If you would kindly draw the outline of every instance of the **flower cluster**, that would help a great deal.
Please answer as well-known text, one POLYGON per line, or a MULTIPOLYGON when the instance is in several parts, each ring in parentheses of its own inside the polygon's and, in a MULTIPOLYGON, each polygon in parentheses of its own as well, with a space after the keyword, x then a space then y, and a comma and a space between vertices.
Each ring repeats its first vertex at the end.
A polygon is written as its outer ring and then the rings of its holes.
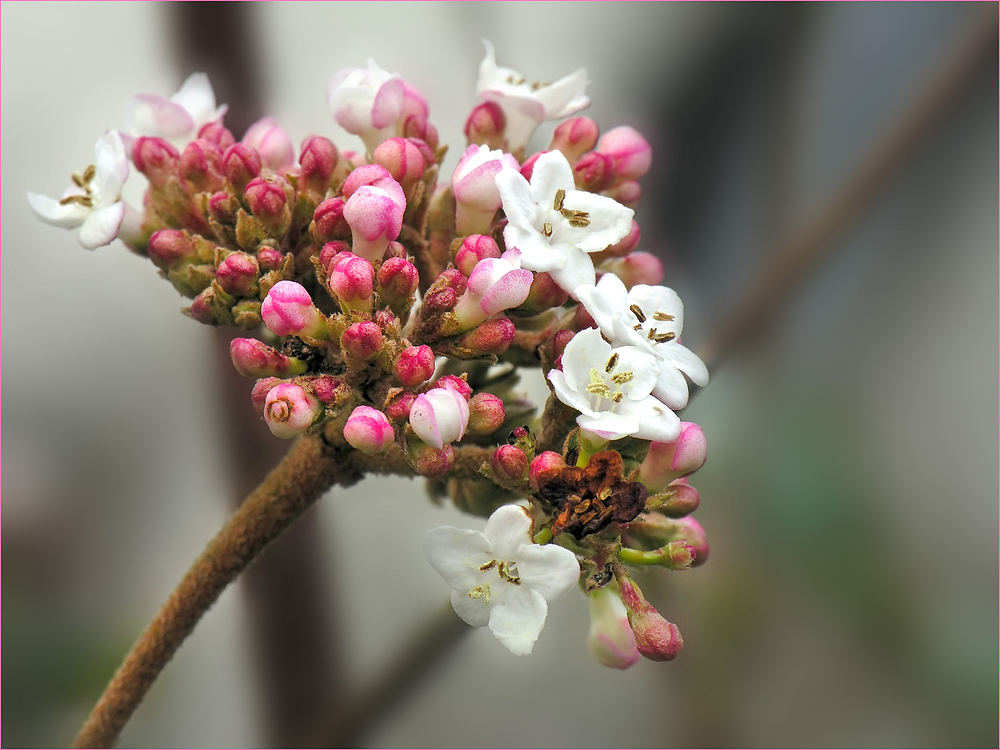
POLYGON ((326 93, 333 120, 361 140, 360 150, 342 150, 322 134, 307 136, 298 147, 274 118, 263 118, 236 140, 204 74, 195 74, 171 98, 141 94, 127 104, 124 131, 109 131, 97 142, 95 164, 77 175, 60 201, 29 193, 29 204, 45 222, 78 229, 79 242, 90 250, 119 238, 148 259, 190 304, 183 312, 203 324, 238 327, 253 335, 232 340, 231 358, 238 372, 255 380, 250 400, 273 434, 282 439, 317 431, 361 467, 370 455, 431 479, 432 490, 465 510, 490 517, 483 533, 446 526, 426 532, 426 557, 451 588, 454 609, 470 625, 487 626, 513 654, 530 653, 545 623, 548 603, 578 584, 591 601, 589 648, 600 663, 624 669, 640 658, 671 660, 683 645, 679 631, 647 602, 628 571, 636 565, 684 570, 707 559, 705 532, 691 516, 700 498, 686 478, 705 463, 706 443, 700 428, 677 417, 689 398, 689 385, 706 386, 709 374, 701 360, 681 343, 683 307, 654 255, 637 250, 641 234, 633 215, 653 150, 635 129, 620 126, 602 134, 593 119, 571 116, 589 104, 585 69, 551 83, 532 83, 497 62, 488 42, 475 105, 464 126, 468 144, 449 180, 439 180, 444 153, 423 96, 414 86, 374 64, 334 74, 326 93), (540 368, 553 394, 539 411, 514 390, 519 368, 540 368), (149 181, 141 214, 120 199, 130 166, 149 181), (528 156, 527 148, 537 125, 562 119, 546 149, 528 156))

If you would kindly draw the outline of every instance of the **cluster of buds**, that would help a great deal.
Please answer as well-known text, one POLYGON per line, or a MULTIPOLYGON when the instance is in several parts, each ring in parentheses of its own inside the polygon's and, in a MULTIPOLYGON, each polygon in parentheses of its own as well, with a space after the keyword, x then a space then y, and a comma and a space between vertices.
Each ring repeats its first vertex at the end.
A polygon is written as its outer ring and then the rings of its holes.
POLYGON ((683 308, 655 255, 637 250, 641 237, 634 213, 653 154, 648 142, 629 126, 601 133, 596 121, 571 116, 589 104, 585 69, 550 84, 528 83, 516 71, 498 66, 490 45, 478 76, 481 100, 466 121, 467 147, 449 181, 437 182, 444 153, 420 91, 374 64, 335 74, 327 98, 334 121, 363 141, 361 151, 341 151, 324 135, 307 136, 298 148, 273 117, 256 122, 238 142, 227 128, 205 76, 194 75, 171 100, 145 94, 129 102, 126 135, 112 131, 98 142, 96 165, 82 172, 61 201, 29 194, 32 207, 45 221, 79 229, 80 242, 90 249, 120 237, 192 302, 185 312, 200 323, 240 327, 254 336, 232 340, 231 357, 236 370, 255 381, 250 400, 273 434, 282 439, 318 430, 350 460, 351 453, 386 456, 386 463, 429 478, 459 506, 490 517, 483 533, 444 527, 428 531, 424 545, 431 563, 452 587, 454 608, 470 625, 487 625, 513 653, 530 653, 545 620, 547 601, 578 585, 588 595, 593 619, 587 645, 600 663, 624 669, 640 658, 672 660, 683 645, 678 628, 658 614, 629 575, 636 565, 686 570, 708 558, 707 537, 692 517, 700 497, 687 478, 705 462, 705 434, 675 413, 687 404, 690 384, 707 385, 705 365, 681 343, 683 308), (541 368, 553 395, 537 410, 515 390, 519 368, 541 368), (149 182, 141 217, 120 199, 130 162, 149 182), (526 153, 534 129, 545 120, 562 120, 545 151, 526 153))

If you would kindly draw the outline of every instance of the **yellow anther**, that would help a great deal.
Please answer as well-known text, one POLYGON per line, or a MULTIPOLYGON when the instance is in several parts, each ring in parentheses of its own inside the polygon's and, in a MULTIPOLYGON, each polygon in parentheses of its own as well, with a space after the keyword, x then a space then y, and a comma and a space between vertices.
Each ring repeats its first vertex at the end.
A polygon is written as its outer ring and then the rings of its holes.
POLYGON ((546 237, 551 237, 553 232, 551 223, 547 222, 543 224, 542 235, 546 237))
POLYGON ((566 194, 564 189, 560 189, 556 191, 553 206, 553 210, 561 212, 563 209, 563 202, 566 194))
POLYGON ((483 598, 486 604, 490 604, 491 592, 491 588, 489 584, 483 584, 475 587, 468 592, 469 598, 474 599, 483 598))
POLYGON ((673 315, 665 313, 659 311, 655 311, 653 315, 654 320, 661 321, 672 321, 675 319, 673 315))
POLYGON ((646 322, 646 318, 643 312, 639 306, 635 304, 629 305, 629 310, 633 313, 638 320, 640 324, 644 323, 646 322))
POLYGON ((629 382, 634 379, 634 374, 631 370, 627 372, 615 373, 612 377, 612 381, 617 385, 621 385, 625 383, 629 382))

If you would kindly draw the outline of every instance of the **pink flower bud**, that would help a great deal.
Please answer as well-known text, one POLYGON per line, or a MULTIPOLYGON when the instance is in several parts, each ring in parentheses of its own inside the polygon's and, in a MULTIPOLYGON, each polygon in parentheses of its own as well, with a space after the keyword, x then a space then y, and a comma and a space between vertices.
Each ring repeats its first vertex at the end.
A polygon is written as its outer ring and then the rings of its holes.
POLYGON ((156 232, 151 235, 148 243, 147 250, 149 257, 158 268, 167 270, 186 261, 192 261, 196 256, 195 249, 187 233, 181 230, 171 229, 164 229, 156 232))
POLYGON ((470 416, 468 427, 468 432, 475 435, 491 435, 502 426, 506 418, 505 406, 503 400, 493 394, 484 392, 475 395, 469 400, 470 416))
POLYGON ((662 282, 664 275, 662 262, 655 255, 642 251, 636 251, 623 258, 618 258, 603 265, 601 271, 613 273, 619 277, 628 289, 640 284, 655 286, 662 282))
POLYGON ((605 133, 597 143, 597 151, 611 156, 614 161, 616 174, 620 179, 637 180, 646 174, 651 166, 652 154, 651 146, 641 134, 633 128, 628 126, 619 126, 605 133))
POLYGON ((354 169, 347 177, 341 188, 342 195, 346 201, 360 188, 366 186, 384 187, 389 183, 395 181, 389 170, 379 164, 365 164, 354 169))
POLYGON ((276 231, 290 219, 287 209, 287 200, 284 190, 280 186, 270 179, 258 177, 245 186, 245 197, 253 215, 272 231, 276 231))
POLYGON ((596 328, 597 325, 592 316, 586 310, 583 305, 578 305, 574 312, 572 323, 575 330, 579 331, 588 328, 596 328))
POLYGON ((315 212, 310 230, 317 245, 321 245, 332 241, 343 240, 351 236, 351 229, 344 217, 345 200, 337 197, 324 200, 320 203, 315 212))
POLYGON ((455 259, 456 268, 464 275, 469 277, 479 261, 489 258, 501 258, 501 252, 495 240, 487 235, 472 234, 466 237, 456 254, 455 259))
POLYGON ((458 162, 451 181, 456 203, 456 232, 459 236, 477 233, 489 233, 494 216, 501 206, 500 194, 495 179, 503 168, 519 170, 519 164, 514 157, 499 150, 491 150, 486 146, 470 145, 458 162))
POLYGON ((608 187, 613 183, 615 175, 614 168, 614 158, 598 152, 590 152, 581 157, 574 166, 574 180, 579 189, 596 193, 608 187))
POLYGON ((341 348, 348 356, 357 360, 366 361, 373 359, 381 350, 385 342, 384 336, 380 328, 375 322, 363 321, 351 325, 344 332, 341 339, 341 348))
POLYGON ((262 165, 260 156, 255 149, 243 143, 236 143, 227 149, 223 156, 222 163, 222 169, 228 181, 237 191, 242 192, 249 182, 260 175, 262 165))
POLYGON ((307 364, 301 360, 287 357, 276 350, 255 339, 243 338, 236 338, 231 342, 230 353, 234 367, 242 375, 252 378, 261 378, 271 376, 293 376, 303 373, 307 368, 307 364))
POLYGON ((645 459, 639 468, 637 480, 645 484, 651 495, 660 492, 676 479, 692 474, 703 466, 707 457, 707 441, 701 428, 695 423, 682 422, 680 435, 674 442, 666 443, 653 441, 645 459))
POLYGON ((310 136, 303 141, 301 145, 299 160, 301 167, 300 184, 301 188, 324 194, 329 187, 332 176, 339 160, 339 156, 336 146, 328 139, 321 136, 310 136))
POLYGON ((619 183, 603 191, 603 194, 630 208, 636 208, 641 198, 641 188, 638 182, 634 180, 628 180, 619 183))
POLYGON ((279 126, 275 118, 271 117, 264 117, 250 126, 243 138, 243 143, 254 148, 259 154, 263 164, 276 172, 286 169, 294 164, 295 160, 293 144, 284 129, 279 126))
POLYGON ((558 285, 548 272, 539 272, 534 275, 526 300, 518 308, 519 313, 535 314, 553 308, 562 306, 569 299, 569 294, 558 285))
POLYGON ((168 182, 171 177, 176 177, 179 164, 180 156, 176 149, 168 142, 160 138, 146 137, 140 137, 135 139, 131 149, 132 160, 137 170, 148 178, 153 188, 161 188, 168 182))
POLYGON ((600 132, 597 124, 589 118, 580 116, 572 118, 561 123, 555 130, 547 150, 558 150, 564 154, 571 165, 577 161, 587 152, 594 148, 600 132))
POLYGON ((407 347, 400 352, 394 364, 394 373, 404 387, 411 387, 419 385, 432 377, 435 370, 435 358, 432 349, 426 345, 407 347))
POLYGON ((279 250, 266 246, 262 246, 257 252, 257 259, 260 270, 264 273, 281 269, 285 261, 285 257, 279 250))
POLYGON ((323 413, 323 407, 319 400, 300 386, 289 383, 278 384, 268 392, 264 407, 264 418, 272 433, 277 437, 285 439, 296 437, 312 425, 323 413))
POLYGON ((650 547, 660 547, 665 549, 673 542, 683 543, 690 547, 694 557, 692 565, 700 565, 707 561, 710 551, 709 543, 704 529, 696 519, 690 516, 675 519, 669 518, 658 512, 644 512, 629 524, 626 535, 629 544, 633 544, 633 540, 637 540, 643 545, 650 547))
POLYGON ((449 383, 443 388, 433 388, 415 399, 410 410, 409 420, 414 433, 427 445, 440 449, 445 445, 461 439, 464 435, 468 424, 470 413, 467 399, 449 383))
POLYGON ((342 241, 333 241, 325 243, 320 252, 319 259, 321 267, 326 271, 328 276, 332 270, 330 267, 335 258, 344 253, 353 255, 349 244, 342 241))
POLYGON ((343 433, 344 437, 351 446, 360 451, 367 454, 376 454, 385 452, 394 442, 395 434, 391 424, 384 413, 371 407, 362 405, 355 408, 345 424, 343 433))
POLYGON ((622 600, 627 611, 628 620, 633 632, 639 653, 646 658, 655 661, 668 661, 676 657, 683 646, 683 640, 677 626, 667 621, 643 598, 641 590, 631 579, 624 577, 620 580, 622 600))
POLYGON ((450 386, 454 388, 460 395, 468 401, 472 395, 472 388, 468 385, 467 381, 461 377, 453 375, 446 375, 441 377, 432 384, 432 388, 446 388, 450 386))
POLYGON ((527 478, 529 465, 528 459, 523 450, 512 445, 503 444, 499 446, 492 455, 490 462, 495 478, 504 485, 519 485, 527 478))
POLYGON ((352 194, 344 208, 344 217, 351 227, 353 240, 352 247, 355 253, 373 262, 381 259, 390 240, 394 240, 399 236, 406 204, 402 188, 394 180, 381 186, 362 186, 352 194))
POLYGON ((468 350, 475 356, 492 354, 499 355, 506 351, 512 342, 516 332, 514 324, 506 317, 486 321, 467 333, 458 340, 457 347, 468 350))
POLYGON ((215 294, 212 287, 208 287, 202 291, 193 299, 191 304, 187 311, 190 316, 197 321, 206 325, 218 325, 223 322, 218 314, 215 294))
POLYGON ((455 308, 455 314, 463 328, 468 329, 477 325, 489 316, 520 305, 527 299, 533 279, 532 272, 519 268, 519 253, 512 253, 506 258, 488 258, 481 261, 474 268, 468 279, 466 292, 455 308))
POLYGON ((311 375, 306 377, 297 378, 295 382, 305 387, 316 396, 319 400, 325 404, 330 404, 337 400, 339 395, 344 391, 350 392, 350 387, 337 378, 329 375, 311 375))
POLYGON ((202 140, 195 140, 188 144, 181 155, 178 168, 180 176, 189 182, 200 192, 213 192, 222 188, 225 180, 221 167, 222 153, 218 146, 208 141, 202 140))
POLYGON ((565 462, 561 454, 551 451, 545 451, 534 458, 530 463, 529 472, 531 485, 536 491, 538 487, 537 481, 540 474, 545 471, 555 468, 561 468, 566 466, 565 462))
POLYGON ((415 266, 404 258, 394 257, 384 261, 379 269, 377 277, 381 303, 388 306, 394 310, 401 311, 409 306, 412 297, 418 287, 419 275, 415 266))
POLYGON ((367 260, 350 253, 341 252, 332 259, 327 267, 328 286, 341 305, 342 309, 370 312, 372 308, 375 272, 371 263, 367 260))
POLYGON ((201 128, 197 135, 198 139, 205 140, 215 144, 223 152, 235 143, 235 136, 220 122, 217 121, 208 123, 201 128))
POLYGON ((439 288, 440 289, 429 290, 423 300, 423 309, 432 313, 441 313, 453 310, 458 301, 458 296, 454 289, 449 287, 439 288))
POLYGON ((553 335, 552 342, 552 349, 553 357, 557 358, 561 357, 566 346, 576 333, 569 329, 562 329, 553 335))
POLYGON ((408 419, 410 410, 414 401, 417 397, 417 394, 410 391, 402 391, 397 393, 388 399, 384 407, 384 412, 391 422, 400 422, 408 419))
POLYGON ((501 107, 494 102, 485 102, 473 108, 464 126, 464 131, 469 145, 486 146, 491 149, 503 149, 506 145, 506 140, 504 136, 506 128, 506 117, 501 107))
POLYGON ((235 296, 255 296, 259 277, 259 269, 255 258, 242 252, 233 252, 220 263, 216 272, 216 279, 224 291, 235 296))
POLYGON ((429 477, 440 477, 449 471, 454 465, 456 457, 454 449, 450 444, 446 444, 440 449, 425 444, 418 440, 407 440, 407 454, 416 472, 422 476, 429 477))
POLYGON ((209 215, 216 221, 224 225, 234 226, 237 220, 240 207, 239 201, 231 194, 227 192, 217 192, 210 197, 208 204, 209 215))
POLYGON ((399 242, 394 240, 389 242, 385 252, 383 255, 383 260, 388 260, 392 258, 396 258, 407 259, 407 253, 405 247, 399 242))
POLYGON ((541 151, 529 157, 520 167, 520 171, 523 177, 530 182, 533 173, 534 165, 543 153, 548 153, 548 151, 541 151))
POLYGON ((312 300, 307 290, 296 282, 283 280, 278 282, 271 288, 262 304, 261 314, 266 326, 274 333, 279 336, 295 335, 318 339, 324 339, 328 336, 326 319, 320 311, 312 305, 312 300))
POLYGON ((252 390, 251 395, 252 404, 259 415, 263 417, 267 396, 271 389, 283 382, 281 378, 275 377, 267 377, 256 382, 252 390))
POLYGON ((689 516, 674 520, 675 529, 673 533, 674 541, 683 541, 692 548, 696 556, 692 565, 696 566, 704 564, 709 559, 710 548, 706 533, 701 525, 695 518, 689 516))
POLYGON ((588 594, 590 609, 590 628, 587 638, 587 647, 593 657, 604 666, 619 669, 627 669, 639 660, 640 656, 632 629, 628 619, 628 613, 618 593, 610 585, 593 591, 588 594))
POLYGON ((420 149, 414 142, 406 138, 397 137, 388 139, 378 146, 373 154, 373 162, 385 168, 394 180, 399 183, 408 197, 412 197, 412 191, 417 182, 423 175, 426 164, 420 149))
MULTIPOLYGON (((598 254, 601 258, 615 258, 624 257, 632 253, 639 244, 641 239, 641 231, 637 222, 633 220, 631 228, 629 232, 624 238, 614 245, 610 246, 598 254)), ((599 262, 595 257, 595 263, 599 262)))
POLYGON ((682 478, 670 483, 661 493, 667 497, 658 502, 656 509, 663 514, 672 518, 683 518, 694 512, 700 506, 700 494, 697 489, 687 483, 687 480, 682 478))

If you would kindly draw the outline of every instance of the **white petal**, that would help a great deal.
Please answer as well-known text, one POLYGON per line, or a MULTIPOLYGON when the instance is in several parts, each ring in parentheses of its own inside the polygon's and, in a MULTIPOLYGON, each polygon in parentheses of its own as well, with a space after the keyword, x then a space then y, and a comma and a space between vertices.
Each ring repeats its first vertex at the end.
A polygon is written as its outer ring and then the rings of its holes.
POLYGON ((183 107, 188 113, 192 119, 194 128, 198 129, 207 123, 215 121, 217 117, 216 102, 215 95, 207 75, 203 73, 194 73, 187 78, 178 92, 171 97, 171 101, 183 107))
POLYGON ((681 344, 674 342, 669 342, 655 347, 656 351, 689 377, 696 385, 704 387, 708 384, 709 374, 706 366, 699 357, 681 344))
MULTIPOLYGON (((539 156, 534 165, 530 182, 531 192, 531 198, 534 203, 546 210, 552 207, 557 190, 563 189, 568 195, 572 192, 576 192, 572 168, 564 155, 558 151, 549 151, 539 156)), ((631 230, 631 218, 628 229, 631 230)))
POLYGON ((489 623, 491 606, 485 602, 485 597, 471 598, 466 591, 453 590, 451 594, 451 603, 456 613, 468 624, 474 627, 484 627, 489 623))
POLYGON ((584 94, 589 83, 587 69, 581 68, 547 86, 541 87, 536 93, 537 99, 544 105, 546 113, 546 119, 561 119, 589 106, 591 100, 584 94))
POLYGON ((120 198, 122 186, 128 175, 128 162, 121 139, 117 132, 111 131, 99 140, 95 148, 95 163, 96 203, 95 208, 104 208, 117 202, 120 198))
POLYGON ((590 431, 607 440, 617 440, 636 433, 640 426, 640 417, 634 413, 615 413, 608 411, 598 412, 596 416, 581 414, 577 419, 577 423, 582 429, 590 431))
POLYGON ((125 214, 125 203, 120 201, 111 205, 93 211, 81 225, 77 235, 79 243, 86 249, 92 250, 110 243, 116 238, 125 214))
POLYGON ((489 627, 498 640, 515 655, 526 655, 530 653, 544 625, 547 613, 546 601, 539 592, 523 587, 511 587, 510 592, 501 603, 493 607, 489 619, 489 627))
POLYGON ((483 533, 469 529, 461 529, 451 526, 442 526, 427 531, 423 538, 423 548, 429 563, 440 574, 447 584, 457 591, 466 592, 478 585, 483 577, 479 567, 494 558, 492 546, 483 533))
POLYGON ((603 333, 609 337, 614 337, 614 329, 613 322, 616 316, 627 310, 628 302, 628 291, 623 282, 614 274, 608 273, 603 275, 596 285, 584 285, 576 289, 577 297, 597 323, 603 333))
POLYGON ((518 574, 523 585, 537 591, 548 601, 561 597, 575 586, 578 580, 580 572, 580 567, 575 555, 569 550, 554 544, 540 545, 532 544, 522 546, 516 559, 518 574))
POLYGON ((586 414, 594 414, 584 392, 571 389, 566 383, 565 374, 558 370, 551 370, 548 374, 548 378, 553 385, 557 398, 568 406, 586 414))
POLYGON ((502 205, 510 227, 511 223, 524 228, 531 228, 535 219, 537 208, 531 199, 530 187, 528 182, 519 171, 512 169, 503 169, 494 179, 500 193, 502 205))
POLYGON ((558 286, 575 298, 576 290, 582 286, 595 284, 596 274, 593 263, 588 254, 572 246, 563 246, 566 258, 565 265, 561 268, 548 271, 558 286))
POLYGON ((630 346, 614 348, 614 353, 620 355, 613 372, 620 373, 632 372, 632 380, 618 386, 629 400, 643 400, 649 396, 655 385, 660 371, 660 362, 651 354, 636 347, 630 346))
POLYGON ((74 228, 80 226, 91 213, 91 209, 76 203, 61 204, 48 196, 27 192, 28 203, 39 219, 48 224, 63 228, 74 228))
POLYGON ((663 360, 660 365, 659 376, 651 394, 672 409, 678 410, 685 407, 689 398, 689 390, 687 382, 683 375, 670 361, 663 360))
POLYGON ((599 252, 623 239, 631 230, 634 211, 620 204, 608 197, 577 190, 567 191, 564 207, 571 210, 588 212, 589 216, 589 225, 585 227, 571 227, 567 222, 560 225, 559 234, 560 239, 566 238, 583 251, 590 253, 599 252))
POLYGON ((663 321, 661 332, 672 331, 677 336, 682 335, 684 311, 682 302, 675 291, 667 287, 641 284, 633 287, 628 293, 629 304, 636 304, 643 310, 647 317, 651 317, 656 311, 674 316, 672 321, 663 321))
POLYGON ((169 140, 182 139, 192 134, 195 124, 189 112, 180 104, 156 95, 142 94, 130 99, 126 105, 126 121, 130 132, 135 135, 165 138, 169 140))
POLYGON ((671 442, 679 438, 681 427, 679 417, 665 405, 651 396, 647 401, 637 405, 634 413, 638 415, 640 422, 638 429, 632 433, 634 437, 661 442, 671 442))
POLYGON ((505 246, 518 249, 521 253, 522 268, 537 272, 550 272, 562 269, 566 263, 568 248, 572 250, 571 246, 554 246, 550 243, 539 233, 533 229, 524 230, 517 226, 509 224, 504 229, 505 246))
POLYGON ((498 560, 516 560, 515 555, 520 546, 531 541, 530 533, 532 525, 532 519, 528 512, 523 507, 516 505, 506 505, 496 510, 489 519, 483 534, 488 541, 492 545, 493 553, 498 560))
POLYGON ((501 82, 501 77, 500 72, 496 63, 494 45, 488 40, 482 38, 482 42, 486 50, 486 54, 480 65, 477 83, 477 92, 497 87, 501 82))
POLYGON ((602 372, 612 353, 612 348, 603 338, 598 330, 590 328, 576 333, 566 346, 562 356, 562 364, 567 384, 573 391, 584 392, 590 381, 590 368, 596 368, 602 372))

